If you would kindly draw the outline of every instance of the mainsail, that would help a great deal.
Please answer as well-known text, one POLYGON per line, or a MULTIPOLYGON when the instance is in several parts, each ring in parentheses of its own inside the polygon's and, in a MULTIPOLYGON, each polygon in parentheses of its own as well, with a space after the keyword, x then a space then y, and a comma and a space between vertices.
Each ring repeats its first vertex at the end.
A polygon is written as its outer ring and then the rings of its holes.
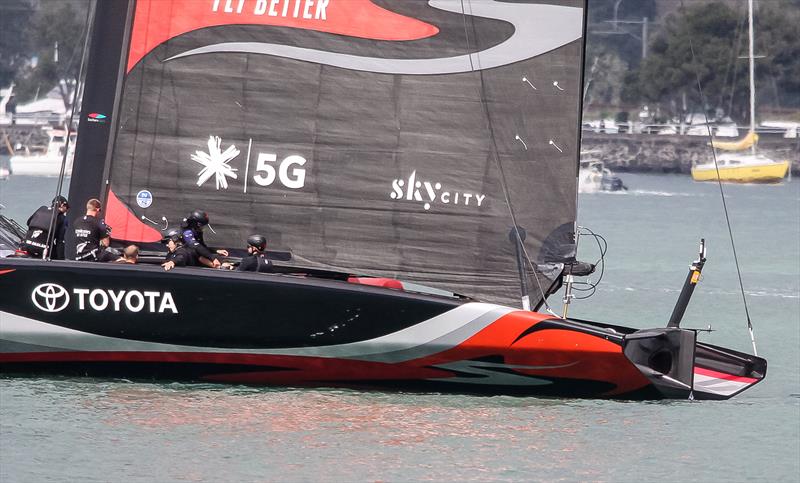
MULTIPOLYGON (((95 65, 104 54, 117 62, 99 79, 87 79, 87 97, 104 95, 108 132, 93 142, 79 142, 76 163, 98 162, 97 150, 106 146, 102 180, 73 182, 70 199, 78 202, 106 188, 107 219, 115 239, 141 243, 159 240, 161 228, 176 226, 189 210, 207 210, 215 233, 207 234, 210 245, 239 248, 250 233, 264 233, 271 249, 291 252, 294 264, 419 283, 492 302, 519 305, 521 284, 527 286, 534 307, 559 275, 558 265, 573 260, 584 21, 583 1, 402 0, 129 0, 98 3, 94 36, 109 28, 123 46, 119 53, 97 41, 91 44, 95 65), (113 96, 113 117, 107 102, 113 96)), ((83 119, 99 111, 91 98, 85 98, 83 119)))

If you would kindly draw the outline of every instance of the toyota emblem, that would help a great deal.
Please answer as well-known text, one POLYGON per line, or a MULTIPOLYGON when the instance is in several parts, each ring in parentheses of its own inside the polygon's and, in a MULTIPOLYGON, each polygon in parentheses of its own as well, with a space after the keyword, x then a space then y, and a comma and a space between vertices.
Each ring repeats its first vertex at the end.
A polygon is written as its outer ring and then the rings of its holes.
POLYGON ((31 299, 34 305, 41 310, 47 312, 58 312, 66 308, 70 300, 69 294, 65 288, 57 284, 51 283, 44 283, 34 288, 31 295, 31 299))

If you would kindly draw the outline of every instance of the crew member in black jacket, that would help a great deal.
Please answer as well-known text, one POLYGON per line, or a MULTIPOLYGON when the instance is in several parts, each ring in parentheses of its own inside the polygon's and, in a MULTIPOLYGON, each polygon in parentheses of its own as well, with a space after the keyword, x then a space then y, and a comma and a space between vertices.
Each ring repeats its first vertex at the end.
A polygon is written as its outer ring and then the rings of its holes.
POLYGON ((260 235, 251 235, 247 240, 248 247, 247 248, 249 256, 243 257, 237 271, 266 272, 273 272, 273 267, 271 261, 267 259, 264 252, 266 248, 266 238, 260 235))
POLYGON ((74 231, 76 239, 76 255, 75 259, 79 261, 98 261, 101 255, 102 247, 108 247, 108 240, 104 240, 110 237, 111 228, 106 225, 104 221, 99 218, 101 207, 100 201, 96 199, 91 199, 87 202, 86 209, 86 214, 75 222, 74 231))
POLYGON ((168 231, 161 241, 166 244, 169 251, 165 257, 165 261, 161 265, 166 272, 177 266, 181 267, 194 265, 194 258, 192 252, 183 245, 183 236, 181 230, 176 228, 168 231))
POLYGON ((65 215, 69 208, 68 200, 62 196, 55 196, 51 207, 43 206, 39 207, 27 220, 28 230, 20 245, 19 249, 34 258, 43 258, 47 256, 45 252, 51 223, 54 223, 53 237, 48 251, 50 259, 59 260, 64 260, 64 239, 68 222, 65 215), (58 210, 53 221, 53 209, 58 210))
POLYGON ((209 218, 206 212, 196 210, 184 219, 181 226, 183 239, 186 247, 194 252, 199 263, 210 268, 221 268, 220 256, 228 256, 228 251, 221 249, 214 252, 204 243, 203 232, 203 228, 209 224, 209 218))

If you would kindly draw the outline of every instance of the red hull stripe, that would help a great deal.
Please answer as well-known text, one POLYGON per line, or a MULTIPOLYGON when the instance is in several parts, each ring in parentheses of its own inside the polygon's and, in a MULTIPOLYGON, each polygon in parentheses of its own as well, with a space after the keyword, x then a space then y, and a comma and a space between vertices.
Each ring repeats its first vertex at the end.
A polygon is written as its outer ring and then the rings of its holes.
POLYGON ((695 367, 694 372, 698 374, 719 379, 723 379, 733 381, 745 383, 754 383, 758 381, 758 379, 740 376, 736 376, 707 369, 699 367, 695 367))
POLYGON ((236 24, 292 27, 377 40, 402 41, 417 40, 435 35, 439 32, 435 26, 384 9, 367 0, 330 0, 326 1, 292 0, 270 0, 266 1, 246 0, 137 0, 127 67, 127 73, 146 55, 157 46, 170 39, 200 28, 236 24))
POLYGON ((0 270, 0 275, 2 275, 10 273, 15 271, 15 269, 8 269, 6 270, 0 270))
POLYGON ((208 374, 206 378, 210 380, 234 382, 262 382, 283 383, 332 380, 386 380, 443 378, 452 377, 451 372, 409 363, 398 364, 315 357, 230 353, 177 352, 128 352, 71 351, 65 352, 11 353, 0 354, 0 363, 53 362, 86 362, 195 363, 225 365, 250 365, 256 370, 258 366, 286 368, 285 371, 252 372, 228 374, 221 366, 220 374, 208 374))
POLYGON ((162 238, 161 233, 157 230, 145 224, 130 211, 114 193, 113 190, 109 190, 108 198, 106 204, 105 220, 108 226, 112 228, 112 238, 134 242, 157 242, 162 238))

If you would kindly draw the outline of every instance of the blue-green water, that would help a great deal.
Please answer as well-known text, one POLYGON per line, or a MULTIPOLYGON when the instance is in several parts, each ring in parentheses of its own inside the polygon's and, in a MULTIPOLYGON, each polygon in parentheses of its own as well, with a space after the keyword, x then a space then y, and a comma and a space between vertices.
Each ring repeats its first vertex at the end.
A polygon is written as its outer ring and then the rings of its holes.
MULTIPOLYGON (((800 182, 772 186, 725 186, 750 313, 760 354, 770 360, 766 381, 728 402, 630 402, 367 392, 327 389, 260 388, 190 384, 150 384, 113 380, 46 378, 0 378, 0 481, 367 481, 800 481, 800 182)), ((691 261, 696 257, 699 237, 707 238, 709 253, 703 279, 684 319, 684 326, 714 328, 700 340, 752 352, 718 188, 713 184, 697 184, 682 176, 622 175, 631 191, 621 194, 587 194, 580 197, 580 223, 605 236, 609 244, 603 281, 592 299, 574 302, 569 314, 638 327, 665 326, 691 261)), ((31 210, 51 197, 55 181, 19 178, 0 183, 0 201, 13 216, 24 219, 31 210)), ((592 260, 598 254, 590 239, 581 240, 582 259, 592 260)), ((561 311, 559 297, 553 296, 553 310, 561 311)))

